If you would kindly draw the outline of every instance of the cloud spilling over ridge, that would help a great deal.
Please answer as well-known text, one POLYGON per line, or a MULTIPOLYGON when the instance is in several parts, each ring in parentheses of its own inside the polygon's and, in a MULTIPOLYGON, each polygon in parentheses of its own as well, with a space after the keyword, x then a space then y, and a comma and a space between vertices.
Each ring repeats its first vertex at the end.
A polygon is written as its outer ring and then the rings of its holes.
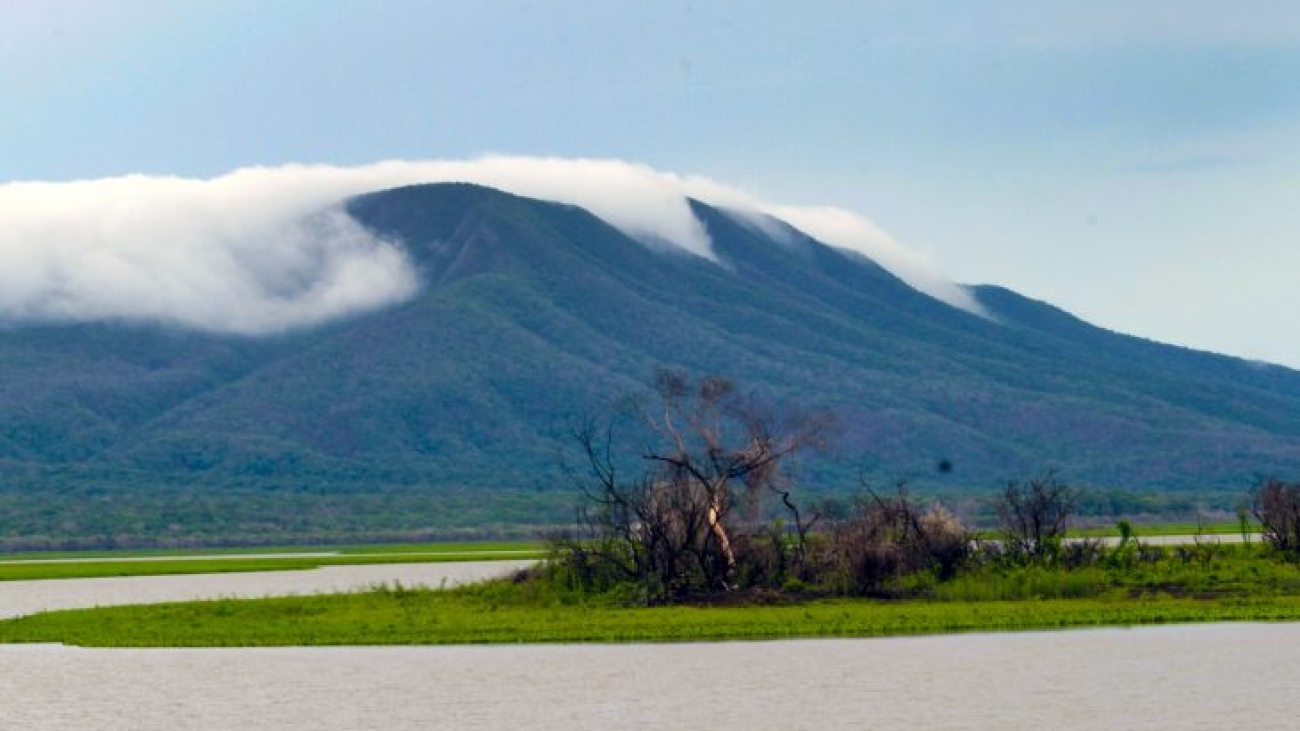
POLYGON ((702 258, 715 259, 706 230, 690 211, 688 196, 735 211, 775 215, 825 243, 860 251, 926 294, 975 312, 978 307, 966 290, 946 280, 929 260, 904 248, 861 216, 838 209, 775 206, 705 178, 679 176, 619 161, 492 156, 470 161, 391 161, 356 167, 290 165, 272 168, 247 168, 207 180, 138 175, 67 183, 16 182, 0 185, 0 321, 155 320, 220 332, 259 334, 305 326, 403 301, 418 289, 418 280, 399 245, 378 239, 350 219, 338 206, 348 197, 385 188, 428 182, 473 182, 521 195, 581 206, 633 237, 673 245, 702 258))
POLYGON ((782 234, 765 216, 778 219, 825 244, 857 252, 871 259, 917 290, 953 306, 983 316, 987 314, 969 289, 954 282, 946 276, 932 259, 923 253, 905 247, 878 226, 862 215, 840 208, 825 206, 795 206, 768 203, 741 191, 702 177, 681 178, 683 191, 690 197, 740 213, 762 214, 748 219, 769 235, 779 239, 782 234))

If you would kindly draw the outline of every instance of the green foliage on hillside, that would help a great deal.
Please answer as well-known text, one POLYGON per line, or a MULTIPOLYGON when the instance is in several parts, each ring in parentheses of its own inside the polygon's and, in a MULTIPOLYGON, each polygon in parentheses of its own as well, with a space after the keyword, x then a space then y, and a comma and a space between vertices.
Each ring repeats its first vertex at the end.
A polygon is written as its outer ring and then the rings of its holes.
POLYGON ((722 211, 695 205, 714 242, 720 264, 643 245, 577 208, 534 201, 468 185, 429 185, 361 196, 348 206, 356 220, 404 244, 425 280, 421 294, 405 304, 305 332, 258 338, 211 335, 143 324, 112 323, 7 327, 0 339, 0 541, 32 537, 165 541, 403 536, 561 522, 570 499, 556 460, 575 421, 638 389, 658 365, 731 376, 775 402, 793 401, 835 411, 846 427, 836 456, 801 466, 812 487, 830 492, 856 490, 859 470, 879 484, 907 478, 923 491, 956 493, 994 487, 1009 477, 1056 466, 1073 482, 1142 493, 1201 490, 1238 491, 1259 476, 1300 472, 1300 373, 1151 343, 1099 330, 1046 306, 994 287, 976 290, 992 317, 983 319, 920 295, 863 257, 833 250, 776 224, 760 227, 722 211), (954 467, 941 475, 933 467, 943 459, 954 467))

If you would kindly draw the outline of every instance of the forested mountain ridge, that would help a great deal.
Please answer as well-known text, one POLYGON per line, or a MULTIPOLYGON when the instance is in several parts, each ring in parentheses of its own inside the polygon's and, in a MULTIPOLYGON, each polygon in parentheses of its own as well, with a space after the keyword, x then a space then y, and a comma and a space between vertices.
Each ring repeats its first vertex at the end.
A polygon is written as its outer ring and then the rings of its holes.
POLYGON ((831 410, 844 426, 831 467, 811 467, 813 478, 836 482, 861 470, 874 479, 931 478, 940 459, 955 467, 943 478, 950 489, 974 488, 1054 467, 1075 482, 1140 490, 1246 486, 1256 475, 1300 472, 1300 372, 1168 346, 1098 329, 1054 308, 993 286, 972 288, 988 316, 972 314, 923 295, 859 254, 828 247, 787 226, 691 202, 717 254, 717 262, 633 239, 580 208, 528 199, 472 185, 433 184, 372 193, 348 201, 346 211, 366 228, 403 246, 422 279, 421 291, 408 302, 308 330, 263 337, 215 335, 141 323, 9 325, 0 330, 0 475, 12 495, 185 489, 197 496, 224 491, 421 494, 551 490, 562 483, 555 459, 575 418, 605 410, 616 397, 643 388, 656 366, 724 374, 772 400, 831 410))

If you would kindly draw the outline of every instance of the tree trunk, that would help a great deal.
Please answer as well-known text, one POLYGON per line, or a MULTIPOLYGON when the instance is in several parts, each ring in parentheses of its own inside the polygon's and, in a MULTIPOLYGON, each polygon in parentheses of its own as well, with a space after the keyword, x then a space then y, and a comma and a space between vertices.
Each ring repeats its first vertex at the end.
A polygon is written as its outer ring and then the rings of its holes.
POLYGON ((726 530, 721 520, 722 506, 721 496, 716 496, 711 499, 707 512, 707 518, 709 526, 719 544, 719 548, 723 555, 726 562, 726 573, 724 580, 724 586, 736 567, 736 559, 726 530))

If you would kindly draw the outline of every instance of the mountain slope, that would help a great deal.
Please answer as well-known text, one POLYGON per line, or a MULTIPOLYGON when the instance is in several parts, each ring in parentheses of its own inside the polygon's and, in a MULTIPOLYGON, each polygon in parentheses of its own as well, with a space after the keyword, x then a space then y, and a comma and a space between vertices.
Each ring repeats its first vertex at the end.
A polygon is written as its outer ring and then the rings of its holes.
POLYGON ((191 483, 215 491, 230 485, 280 490, 535 489, 557 484, 556 455, 572 422, 639 388, 660 364, 727 375, 774 398, 834 410, 845 424, 838 465, 812 470, 851 489, 860 468, 876 479, 931 478, 938 459, 953 462, 952 485, 978 487, 1050 467, 1090 484, 1163 489, 1246 485, 1256 474, 1300 471, 1300 373, 1113 334, 1000 288, 973 290, 991 317, 979 317, 923 296, 860 255, 829 248, 776 221, 763 221, 692 203, 713 241, 717 263, 635 241, 583 210, 467 185, 438 184, 378 192, 349 201, 347 211, 364 226, 405 246, 425 284, 408 303, 308 331, 267 338, 216 336, 138 324, 15 327, 0 331, 0 468, 8 481, 35 492, 72 474, 100 486, 191 483))

